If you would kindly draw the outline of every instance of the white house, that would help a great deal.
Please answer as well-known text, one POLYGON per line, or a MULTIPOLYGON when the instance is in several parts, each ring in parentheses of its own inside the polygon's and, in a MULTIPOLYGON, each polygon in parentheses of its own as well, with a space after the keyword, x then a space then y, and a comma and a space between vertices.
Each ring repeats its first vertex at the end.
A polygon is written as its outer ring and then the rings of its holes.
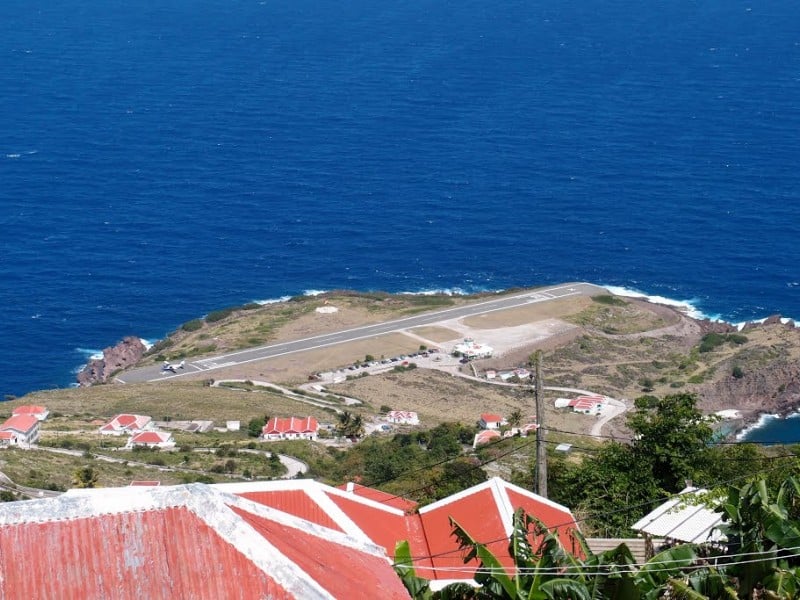
POLYGON ((502 437, 501 433, 497 430, 482 430, 475 435, 473 443, 473 449, 480 445, 484 445, 498 439, 501 439, 502 437))
POLYGON ((132 436, 128 441, 127 446, 131 448, 137 447, 166 448, 173 448, 175 443, 172 437, 171 433, 158 431, 142 431, 132 436))
POLYGON ((499 429, 502 425, 506 424, 505 420, 501 416, 496 414, 485 413, 480 415, 480 420, 479 418, 478 424, 481 429, 499 429))
POLYGON ((39 438, 40 425, 40 421, 36 416, 23 414, 21 415, 14 415, 5 421, 0 427, 0 445, 7 446, 14 445, 26 447, 37 442, 39 438))
POLYGON ((12 412, 12 415, 30 415, 36 417, 40 421, 44 421, 49 416, 50 412, 46 407, 35 405, 24 405, 15 408, 12 412))
POLYGON ((300 418, 292 417, 284 418, 272 417, 263 428, 261 438, 266 441, 289 439, 303 439, 316 440, 318 432, 319 426, 317 419, 313 417, 300 418))
POLYGON ((419 425, 419 419, 417 413, 412 411, 403 411, 393 410, 386 414, 386 419, 388 422, 398 424, 415 425, 419 425))
POLYGON ((452 353, 458 355, 471 359, 487 358, 492 356, 493 352, 493 348, 487 345, 478 344, 471 338, 465 338, 464 341, 454 346, 452 353))
POLYGON ((104 426, 100 427, 99 432, 104 435, 111 435, 120 436, 126 434, 132 434, 147 430, 153 429, 152 419, 148 416, 129 414, 121 414, 116 416, 104 426))
POLYGON ((574 399, 558 398, 555 402, 555 408, 572 408, 574 412, 590 415, 597 415, 602 412, 606 404, 606 399, 601 396, 580 396, 574 399))

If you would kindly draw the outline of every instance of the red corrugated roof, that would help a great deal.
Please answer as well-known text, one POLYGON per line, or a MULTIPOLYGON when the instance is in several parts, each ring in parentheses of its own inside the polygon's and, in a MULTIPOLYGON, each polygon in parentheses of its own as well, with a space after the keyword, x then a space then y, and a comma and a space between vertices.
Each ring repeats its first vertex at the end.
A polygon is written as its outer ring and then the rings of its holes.
POLYGON ((222 484, 219 488, 236 490, 238 485, 247 490, 233 492, 238 495, 281 508, 312 521, 325 524, 320 512, 338 523, 341 530, 351 532, 353 524, 374 542, 384 547, 388 555, 392 556, 397 541, 408 540, 419 576, 431 579, 471 579, 478 562, 465 566, 449 520, 450 515, 478 541, 489 543, 490 549, 502 558, 502 563, 508 567, 514 563, 507 554, 508 538, 514 512, 519 506, 557 531, 566 549, 581 554, 570 533, 577 526, 569 509, 497 478, 492 479, 428 506, 420 508, 419 513, 402 511, 390 505, 394 499, 390 494, 376 491, 372 498, 367 497, 367 488, 358 486, 359 493, 349 492, 308 480, 273 482, 255 482, 248 484, 222 484), (273 490, 268 494, 257 489, 273 490))
POLYGON ((171 436, 171 434, 165 432, 151 431, 146 431, 135 434, 130 440, 131 443, 152 444, 156 444, 168 441, 171 436))
POLYGON ((415 510, 418 506, 417 502, 384 491, 354 483, 346 483, 337 487, 348 493, 379 502, 384 505, 393 507, 405 511, 410 511, 415 510))
POLYGON ((10 440, 14 438, 15 436, 14 432, 8 431, 0 431, 0 439, 10 440))
POLYGON ((271 520, 268 520, 233 507, 233 510, 252 526, 284 555, 297 564, 301 564, 306 573, 336 598, 373 600, 378 598, 383 599, 408 599, 409 595, 399 578, 391 569, 386 559, 350 549, 345 546, 271 520))
POLYGON ((486 413, 488 414, 481 414, 480 418, 486 423, 493 422, 501 422, 503 418, 499 415, 495 414, 490 414, 486 413))
POLYGON ((289 600, 294 597, 258 568, 193 513, 184 508, 167 508, 163 510, 109 514, 86 518, 0 526, 0 597, 50 600, 54 598, 106 598, 139 600, 143 598, 248 599, 266 597, 289 600))
POLYGON ((57 498, 3 504, 0 510, 0 598, 101 598, 128 599, 155 598, 303 600, 321 598, 410 598, 383 553, 363 536, 351 537, 202 484, 180 486, 73 490, 57 498))
POLYGON ((343 531, 341 527, 303 490, 285 490, 234 492, 239 496, 266 506, 274 508, 328 528, 343 531))
POLYGON ((383 547, 386 551, 388 556, 393 556, 397 542, 407 538, 412 548, 419 551, 425 549, 424 535, 414 539, 409 539, 411 532, 408 526, 406 515, 394 511, 390 511, 361 502, 356 498, 347 498, 333 492, 329 497, 373 542, 383 547))
POLYGON ((318 431, 319 426, 316 418, 310 416, 305 418, 290 417, 286 418, 272 417, 262 429, 263 435, 294 433, 298 434, 303 433, 312 433, 318 431))
POLYGON ((26 414, 17 414, 19 415, 14 415, 5 421, 0 427, 0 431, 7 430, 12 430, 24 433, 28 433, 38 425, 39 421, 35 416, 26 414))

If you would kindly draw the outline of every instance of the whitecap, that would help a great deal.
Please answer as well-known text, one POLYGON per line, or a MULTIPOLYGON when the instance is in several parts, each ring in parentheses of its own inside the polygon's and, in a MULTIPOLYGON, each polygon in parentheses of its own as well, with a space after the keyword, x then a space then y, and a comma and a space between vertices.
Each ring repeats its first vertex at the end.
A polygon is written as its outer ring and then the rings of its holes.
POLYGON ((678 300, 656 295, 650 295, 633 289, 617 286, 604 285, 599 284, 613 294, 619 296, 643 299, 653 303, 669 306, 677 309, 690 317, 697 319, 706 319, 714 321, 721 321, 721 315, 708 315, 702 312, 695 304, 696 300, 678 300))
POLYGON ((143 338, 139 338, 144 346, 146 351, 149 351, 152 346, 153 346, 154 342, 143 338))
POLYGON ((285 302, 291 299, 291 296, 281 296, 283 297, 271 299, 257 300, 252 301, 256 304, 262 305, 266 305, 278 303, 285 302))
POLYGON ((320 290, 310 289, 304 291, 303 295, 312 297, 321 295, 327 292, 325 291, 327 290, 320 290))
POLYGON ((12 159, 16 159, 21 157, 21 154, 17 153, 13 153, 9 154, 5 154, 6 158, 12 159))
POLYGON ((745 439, 750 434, 755 431, 764 427, 774 420, 780 419, 780 416, 776 414, 761 414, 757 422, 743 429, 736 434, 736 439, 740 441, 745 439))
POLYGON ((98 360, 103 358, 103 354, 102 350, 93 349, 77 347, 76 351, 85 356, 90 360, 98 360))
POLYGON ((444 288, 430 289, 415 291, 407 291, 399 292, 399 294, 404 295, 431 296, 436 295, 459 296, 467 295, 470 293, 461 288, 456 287, 454 288, 444 288))

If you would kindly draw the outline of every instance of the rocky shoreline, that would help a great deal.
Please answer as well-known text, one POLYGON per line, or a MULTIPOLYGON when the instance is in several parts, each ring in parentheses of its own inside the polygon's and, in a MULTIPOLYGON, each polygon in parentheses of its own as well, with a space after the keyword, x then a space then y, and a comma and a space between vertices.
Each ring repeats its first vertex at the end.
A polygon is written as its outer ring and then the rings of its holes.
POLYGON ((128 336, 114 345, 104 349, 102 358, 89 360, 86 365, 77 375, 77 381, 82 387, 109 382, 116 373, 127 368, 134 366, 142 359, 147 348, 142 340, 135 336, 128 336))

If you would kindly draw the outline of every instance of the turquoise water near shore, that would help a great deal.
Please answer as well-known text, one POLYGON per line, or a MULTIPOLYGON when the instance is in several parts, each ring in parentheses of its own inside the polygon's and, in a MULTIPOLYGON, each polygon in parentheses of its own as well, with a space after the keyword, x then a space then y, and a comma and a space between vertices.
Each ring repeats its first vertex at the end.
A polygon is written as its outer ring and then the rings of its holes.
POLYGON ((86 356, 131 333, 155 340, 187 320, 221 306, 336 288, 417 292, 437 289, 470 292, 582 279, 691 303, 702 313, 736 322, 777 313, 800 318, 799 206, 800 40, 796 7, 787 1, 683 1, 647 6, 629 0, 485 3, 474 0, 346 3, 166 0, 155 5, 69 0, 0 5, 0 310, 0 394, 69 385, 86 356))

